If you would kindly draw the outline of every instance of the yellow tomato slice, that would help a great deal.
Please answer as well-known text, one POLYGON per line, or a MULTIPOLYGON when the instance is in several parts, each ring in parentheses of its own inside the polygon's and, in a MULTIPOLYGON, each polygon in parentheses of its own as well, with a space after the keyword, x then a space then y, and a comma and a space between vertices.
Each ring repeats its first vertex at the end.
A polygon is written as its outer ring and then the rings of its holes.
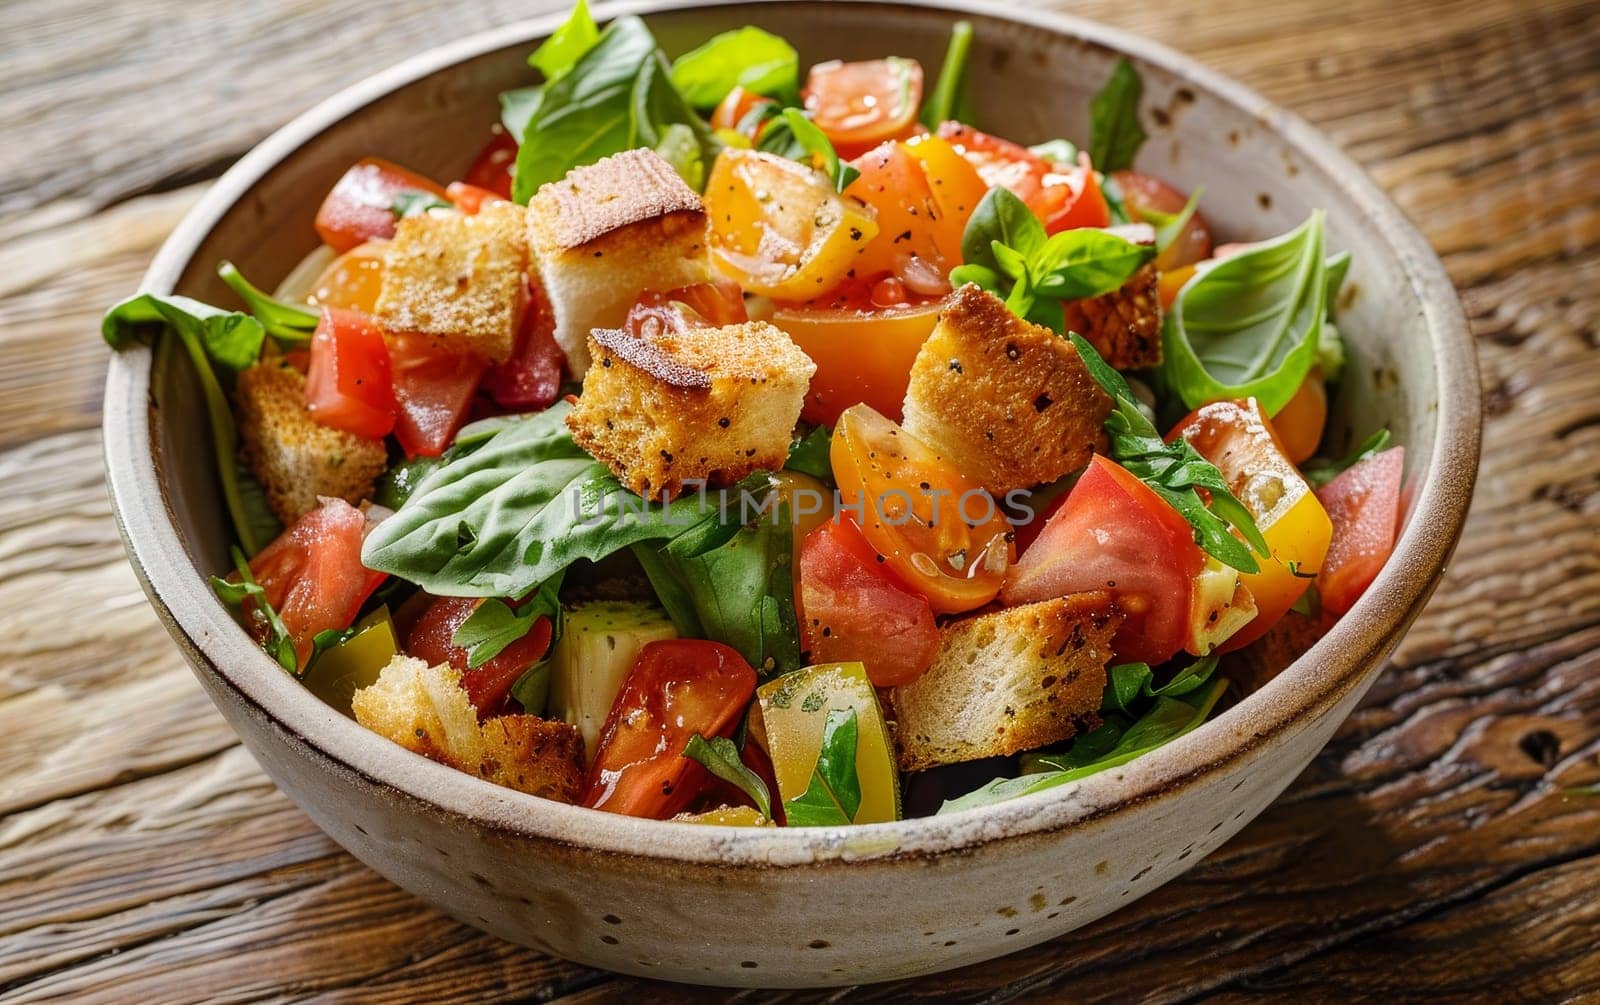
POLYGON ((936 613, 957 613, 979 607, 996 597, 1014 556, 1011 529, 997 503, 974 481, 965 476, 935 450, 866 405, 857 404, 841 414, 830 449, 830 458, 843 506, 853 508, 852 515, 890 573, 910 589, 925 596, 936 613))
POLYGON ((915 357, 935 326, 943 301, 937 300, 922 304, 877 310, 778 308, 770 321, 785 332, 817 364, 801 414, 809 422, 833 425, 846 408, 863 402, 884 415, 899 418, 915 357))
POLYGON ((382 286, 385 269, 384 249, 387 241, 368 241, 342 254, 327 267, 314 283, 310 301, 312 306, 329 306, 354 310, 372 314, 382 286))
POLYGON ((765 152, 727 148, 717 158, 706 186, 705 204, 711 223, 711 254, 718 268, 747 291, 783 300, 803 300, 825 294, 845 278, 862 249, 879 233, 873 211, 856 200, 839 195, 821 174, 802 164, 765 152))
POLYGON ((908 153, 921 162, 937 213, 933 235, 935 241, 946 260, 954 264, 962 263, 961 238, 972 213, 987 191, 987 186, 973 165, 948 141, 933 134, 925 134, 905 141, 903 145, 908 153))

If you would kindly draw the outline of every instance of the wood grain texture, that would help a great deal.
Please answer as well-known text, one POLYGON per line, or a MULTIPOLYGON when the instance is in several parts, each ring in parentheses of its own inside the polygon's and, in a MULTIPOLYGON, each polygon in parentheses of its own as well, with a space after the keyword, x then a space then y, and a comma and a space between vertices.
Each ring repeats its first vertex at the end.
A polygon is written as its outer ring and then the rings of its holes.
POLYGON ((0 854, 0 998, 19 1001, 496 1000, 730 999, 1024 1001, 1332 999, 1579 1000, 1600 996, 1600 797, 1570 791, 1600 781, 1600 6, 1589 0, 1439 0, 1072 2, 1061 6, 1168 42, 1238 77, 1322 127, 1367 166, 1440 251, 1463 296, 1480 348, 1488 416, 1478 494, 1460 550, 1437 595, 1359 711, 1289 792, 1233 841, 1179 881, 1089 929, 982 966, 923 980, 829 994, 723 995, 614 977, 514 948, 438 915, 346 856, 270 785, 207 702, 143 599, 122 552, 101 479, 97 425, 105 355, 94 333, 102 306, 131 290, 154 248, 211 177, 269 131, 332 90, 437 42, 554 7, 554 3, 392 1, 379 19, 319 0, 266 4, 18 0, 0 7, 7 54, 0 66, 0 346, 0 854))

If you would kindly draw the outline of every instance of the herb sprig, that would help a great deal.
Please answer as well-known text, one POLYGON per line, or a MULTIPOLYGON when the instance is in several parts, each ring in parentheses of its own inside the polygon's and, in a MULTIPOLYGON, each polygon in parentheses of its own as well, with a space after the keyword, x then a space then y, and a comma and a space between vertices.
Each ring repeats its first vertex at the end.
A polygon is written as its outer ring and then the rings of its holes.
POLYGON ((702 765, 714 776, 735 786, 750 798, 764 819, 772 820, 772 812, 770 791, 761 777, 744 763, 733 741, 725 737, 714 737, 708 740, 698 732, 691 736, 681 755, 702 765))

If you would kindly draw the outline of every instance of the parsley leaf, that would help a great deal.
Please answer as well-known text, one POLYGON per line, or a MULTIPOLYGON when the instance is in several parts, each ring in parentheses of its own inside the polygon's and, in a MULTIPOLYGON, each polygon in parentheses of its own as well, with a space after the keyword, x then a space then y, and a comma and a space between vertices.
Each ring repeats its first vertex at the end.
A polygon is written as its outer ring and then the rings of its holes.
POLYGON ((1092 163, 1100 172, 1109 173, 1131 167, 1138 151, 1147 137, 1138 116, 1138 105, 1142 95, 1142 81, 1137 71, 1127 59, 1123 58, 1117 64, 1107 82, 1091 101, 1091 140, 1089 149, 1092 163))
POLYGON ((714 737, 708 740, 697 732, 691 736, 681 755, 700 764, 716 777, 737 787, 749 797, 764 818, 772 820, 770 792, 761 777, 744 763, 732 740, 725 737, 714 737))
POLYGON ((856 762, 858 719, 854 708, 843 710, 833 709, 828 712, 823 731, 822 745, 807 791, 784 803, 788 826, 832 826, 852 824, 861 802, 861 791, 856 762))

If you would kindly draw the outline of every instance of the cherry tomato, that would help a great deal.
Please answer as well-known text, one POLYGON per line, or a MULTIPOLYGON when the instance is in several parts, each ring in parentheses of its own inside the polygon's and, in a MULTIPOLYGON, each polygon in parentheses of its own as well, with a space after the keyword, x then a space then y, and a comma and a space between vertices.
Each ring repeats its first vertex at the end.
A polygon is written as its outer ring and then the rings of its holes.
POLYGON ((327 266, 315 282, 309 302, 313 305, 344 308, 372 315, 380 293, 386 268, 383 241, 369 241, 345 252, 327 266))
POLYGON ((1066 230, 1086 227, 1101 228, 1109 226, 1111 222, 1110 210, 1087 153, 1080 151, 1076 167, 1055 164, 1053 171, 1045 176, 1045 196, 1055 204, 1044 218, 1047 233, 1052 234, 1066 230))
POLYGON ((486 203, 508 200, 494 192, 468 183, 457 181, 449 184, 446 188, 447 196, 463 214, 476 215, 486 203))
POLYGON ((1174 270, 1159 273, 1158 284, 1158 294, 1164 311, 1170 311, 1178 293, 1194 274, 1196 270, 1194 264, 1181 266, 1174 270))
POLYGON ((711 282, 696 284, 664 292, 651 291, 644 293, 630 310, 623 327, 637 336, 643 334, 652 318, 665 331, 683 333, 698 327, 721 327, 749 321, 743 296, 738 284, 726 279, 718 279, 711 282))
POLYGON ((810 663, 861 661, 875 687, 889 687, 914 681, 931 662, 939 647, 939 635, 930 605, 923 596, 909 591, 886 570, 886 558, 874 551, 852 519, 842 518, 821 525, 805 538, 800 557, 801 630, 810 663))
POLYGON ((1185 437, 1200 454, 1217 466, 1230 488, 1250 512, 1272 553, 1270 558, 1259 558, 1260 572, 1241 575, 1240 580, 1255 598, 1257 618, 1218 648, 1221 652, 1233 651, 1257 639, 1275 624, 1303 594, 1327 555, 1332 528, 1326 512, 1287 454, 1273 427, 1255 399, 1240 401, 1220 401, 1202 406, 1179 423, 1167 438, 1185 437))
POLYGON ((1272 427, 1277 434, 1289 460, 1298 465, 1315 455, 1323 436, 1327 415, 1327 394, 1320 367, 1313 367, 1294 396, 1272 419, 1272 427))
POLYGON ((874 208, 878 227, 877 237, 867 243, 854 264, 854 277, 865 281, 889 273, 911 292, 924 296, 941 296, 949 292, 948 272, 960 262, 960 231, 965 223, 943 218, 920 160, 899 143, 890 140, 851 162, 861 173, 843 192, 874 208))
MULTIPOLYGON (((1129 170, 1113 172, 1111 176, 1121 191, 1128 214, 1135 222, 1143 221, 1146 209, 1170 215, 1180 213, 1188 201, 1187 195, 1153 176, 1129 170)), ((1176 239, 1155 259, 1158 271, 1170 271, 1204 260, 1211 255, 1212 237, 1208 226, 1200 213, 1196 212, 1176 239)))
POLYGON ((853 515, 874 551, 884 556, 886 570, 902 583, 926 597, 935 613, 955 613, 980 607, 996 596, 1013 557, 1010 530, 998 503, 931 448, 871 408, 858 403, 840 415, 830 449, 830 460, 844 505, 860 507, 853 515))
POLYGON ((975 168, 987 187, 1004 187, 1028 205, 1042 219, 1054 206, 1054 199, 1044 196, 1045 177, 1052 172, 1052 165, 1021 145, 982 132, 962 123, 947 120, 938 127, 937 136, 949 142, 975 168))
POLYGON ((1206 562, 1185 519, 1139 479, 1103 455, 1098 454, 1007 577, 1002 598, 1006 604, 1028 603, 1088 591, 1106 590, 1126 617, 1112 644, 1118 660, 1162 663, 1179 651, 1185 638, 1192 581, 1206 562))
POLYGON ((490 141, 479 154, 462 179, 465 184, 491 192, 503 199, 509 200, 511 196, 512 174, 519 146, 518 141, 507 133, 502 125, 497 124, 492 128, 490 141))
POLYGON ((365 314, 340 308, 324 307, 312 339, 305 399, 311 414, 319 423, 364 437, 381 439, 395 427, 397 407, 389 353, 380 328, 365 314))
POLYGON ((755 672, 734 649, 720 643, 688 639, 653 641, 642 648, 610 711, 585 783, 581 804, 589 807, 636 816, 666 819, 687 807, 712 777, 699 764, 680 755, 695 732, 707 738, 730 735, 753 697, 757 680, 755 672))
POLYGON ((1327 512, 1333 527, 1331 543, 1316 582, 1324 614, 1336 617, 1348 611, 1371 584, 1392 551, 1398 530, 1404 447, 1396 447, 1358 462, 1315 492, 1327 512))
POLYGON ((386 161, 368 157, 354 164, 339 180, 324 200, 315 217, 315 228, 325 243, 342 253, 372 239, 393 237, 397 218, 392 208, 397 197, 406 193, 423 193, 446 199, 445 190, 429 179, 386 161))
POLYGON ((547 654, 553 630, 549 619, 542 616, 536 619, 528 633, 476 668, 468 668, 468 650, 453 644, 454 634, 483 601, 475 598, 440 597, 432 600, 407 631, 404 649, 407 654, 435 665, 447 663, 462 673, 461 683, 478 712, 480 720, 508 712, 511 688, 524 673, 547 654))
MULTIPOLYGON (((301 517, 250 561, 251 573, 264 590, 266 600, 279 615, 294 643, 302 670, 310 660, 315 636, 324 631, 345 629, 353 623, 363 603, 387 576, 362 566, 359 556, 368 521, 361 511, 343 500, 325 498, 319 506, 301 517)), ((263 639, 264 624, 250 616, 252 633, 263 639)))
POLYGON ((861 62, 829 61, 812 66, 803 92, 804 106, 843 158, 854 158, 886 140, 910 137, 917 129, 915 118, 922 98, 923 73, 919 63, 913 60, 892 57, 861 62))
POLYGON ((451 443, 464 420, 486 368, 486 361, 475 354, 439 347, 430 337, 409 333, 393 333, 387 339, 394 372, 394 396, 399 409, 394 428, 395 435, 408 457, 437 456, 451 443))
POLYGON ((886 309, 875 309, 868 300, 863 307, 820 308, 778 308, 773 314, 770 322, 787 333, 817 366, 805 398, 802 416, 808 422, 833 425, 847 407, 862 402, 884 415, 899 419, 913 363, 938 320, 942 299, 886 309))
POLYGON ((530 285, 530 297, 511 356, 501 363, 492 366, 484 373, 481 386, 500 407, 513 411, 526 412, 544 410, 558 399, 566 358, 554 337, 555 324, 553 310, 538 283, 530 285))

